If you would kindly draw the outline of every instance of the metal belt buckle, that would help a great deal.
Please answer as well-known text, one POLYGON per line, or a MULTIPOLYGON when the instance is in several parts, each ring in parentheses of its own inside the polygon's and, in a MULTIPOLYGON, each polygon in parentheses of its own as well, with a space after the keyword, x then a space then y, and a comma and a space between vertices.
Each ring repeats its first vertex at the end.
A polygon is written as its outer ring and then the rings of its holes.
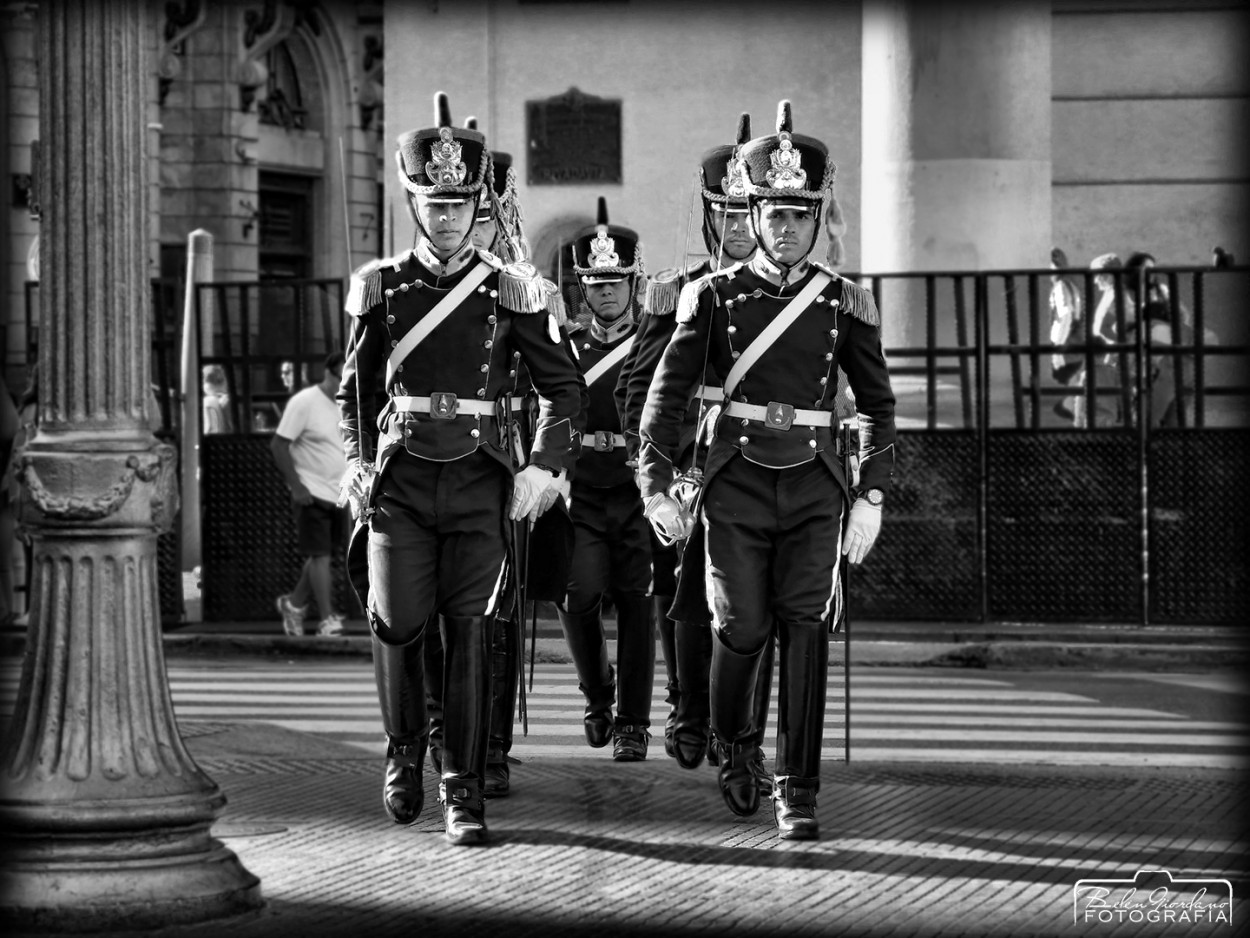
POLYGON ((766 408, 765 426, 770 429, 781 431, 789 431, 793 422, 795 410, 794 405, 773 401, 769 401, 766 408))
POLYGON ((595 440, 593 449, 597 452, 612 452, 615 447, 613 432, 601 431, 594 431, 595 440))
POLYGON ((457 416, 458 406, 458 400, 456 394, 451 392, 435 392, 430 394, 430 416, 436 419, 453 419, 457 416))

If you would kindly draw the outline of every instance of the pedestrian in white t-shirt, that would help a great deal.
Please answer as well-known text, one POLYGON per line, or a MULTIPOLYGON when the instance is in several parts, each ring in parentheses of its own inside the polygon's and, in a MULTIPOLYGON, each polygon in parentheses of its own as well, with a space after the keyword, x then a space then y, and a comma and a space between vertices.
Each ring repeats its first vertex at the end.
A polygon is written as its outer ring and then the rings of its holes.
POLYGON ((289 400, 271 442, 271 452, 290 489, 297 531, 299 550, 305 561, 298 581, 289 593, 279 596, 276 603, 287 635, 302 635, 309 601, 314 599, 322 618, 316 634, 327 637, 343 633, 343 615, 334 611, 330 556, 344 547, 346 538, 346 511, 337 506, 340 482, 346 467, 339 427, 339 410, 334 398, 341 380, 345 355, 338 352, 326 356, 321 382, 300 391, 289 400))

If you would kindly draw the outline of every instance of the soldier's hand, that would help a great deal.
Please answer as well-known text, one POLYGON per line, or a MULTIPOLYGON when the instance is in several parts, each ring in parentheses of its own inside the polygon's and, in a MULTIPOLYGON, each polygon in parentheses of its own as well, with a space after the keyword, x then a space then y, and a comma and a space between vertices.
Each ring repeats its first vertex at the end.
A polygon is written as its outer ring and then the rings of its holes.
POLYGON ((874 506, 864 499, 858 499, 852 505, 846 529, 844 533, 842 550, 851 564, 859 564, 865 559, 872 547, 880 531, 882 516, 881 506, 874 506))
POLYGON ((516 521, 527 517, 532 523, 542 514, 543 497, 550 491, 556 491, 560 480, 545 469, 532 465, 528 465, 519 471, 514 479, 514 491, 509 516, 511 520, 516 521))
POLYGON ((690 537, 693 527, 693 521, 676 500, 664 493, 658 493, 646 501, 644 512, 646 518, 652 525, 660 541, 667 546, 690 537))
POLYGON ((544 491, 542 495, 538 512, 539 517, 555 505, 557 499, 563 495, 566 499, 566 505, 571 489, 571 484, 567 478, 567 470, 562 470, 555 486, 544 491))
POLYGON ((367 505, 376 470, 372 463, 354 459, 349 465, 341 481, 338 503, 339 507, 349 506, 354 519, 358 520, 362 517, 367 505))
POLYGON ((293 504, 299 506, 304 506, 311 505, 314 500, 309 490, 305 487, 303 483, 297 480, 291 487, 291 499, 293 504))

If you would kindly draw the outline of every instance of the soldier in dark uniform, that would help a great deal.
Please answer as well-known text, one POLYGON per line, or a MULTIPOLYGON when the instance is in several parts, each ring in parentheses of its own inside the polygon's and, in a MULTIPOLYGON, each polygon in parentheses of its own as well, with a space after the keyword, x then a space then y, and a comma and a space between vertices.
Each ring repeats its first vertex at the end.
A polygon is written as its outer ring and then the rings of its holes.
POLYGON ((576 535, 567 593, 557 610, 586 701, 584 728, 588 744, 598 749, 613 740, 615 761, 643 761, 648 747, 655 650, 654 629, 648 596, 651 582, 649 529, 643 514, 634 472, 629 465, 614 395, 619 372, 634 336, 633 297, 643 270, 638 236, 632 229, 608 223, 606 201, 600 197, 597 224, 578 233, 572 244, 574 271, 593 318, 581 332, 571 331, 590 397, 580 453, 572 481, 571 514, 576 535), (609 662, 602 619, 603 598, 609 591, 617 613, 617 659, 615 672, 609 662), (614 697, 618 706, 614 721, 612 713, 614 697))
POLYGON ((370 263, 354 274, 346 306, 353 319, 339 401, 349 469, 344 488, 360 520, 349 553, 349 570, 368 611, 383 724, 388 738, 384 786, 384 808, 395 823, 413 824, 423 807, 422 766, 428 742, 423 645, 427 627, 440 627, 444 661, 440 800, 450 843, 480 843, 486 836, 483 791, 491 694, 492 623, 505 582, 509 520, 534 519, 556 499, 579 409, 578 375, 561 343, 558 325, 544 308, 550 292, 531 266, 505 262, 468 244, 478 202, 491 178, 492 163, 481 133, 452 126, 446 96, 437 96, 437 126, 401 134, 397 157, 400 179, 410 196, 420 234, 417 246, 402 256, 370 263), (500 431, 510 410, 519 405, 511 393, 523 359, 543 400, 529 462, 514 473, 515 447, 500 431))
MULTIPOLYGON (((650 382, 676 326, 675 314, 679 293, 684 284, 749 260, 757 247, 748 223, 745 184, 736 168, 736 149, 750 139, 750 115, 741 114, 735 144, 713 147, 702 156, 699 170, 702 192, 702 236, 710 258, 681 270, 667 268, 648 280, 642 317, 631 352, 623 369, 617 393, 631 463, 637 464, 639 444, 638 429, 650 382)), ((665 751, 685 768, 696 769, 707 754, 715 764, 716 752, 710 745, 708 681, 712 643, 708 618, 678 623, 669 614, 677 589, 678 545, 664 545, 653 535, 653 604, 668 681, 666 701, 672 706, 665 727, 665 751)), ((719 413, 721 387, 704 384, 688 412, 676 466, 687 470, 707 447, 694 445, 699 426, 719 413)), ((760 665, 760 676, 756 686, 756 734, 762 746, 771 687, 774 641, 768 641, 760 665)))
MULTIPOLYGON (((491 658, 491 701, 486 768, 483 791, 486 798, 507 796, 511 789, 511 771, 507 757, 512 748, 515 707, 519 683, 522 610, 516 609, 512 615, 496 616, 491 658)), ((510 262, 525 259, 526 251, 522 243, 511 154, 491 149, 494 200, 486 192, 478 203, 471 239, 473 246, 510 262)), ((445 661, 439 634, 427 635, 425 643, 425 658, 427 709, 430 721, 429 755, 436 772, 442 771, 443 691, 442 678, 445 661)), ((517 397, 524 397, 528 389, 528 376, 520 373, 514 384, 517 397)), ((469 117, 464 124, 468 130, 478 130, 476 118, 469 117)), ((524 414, 516 414, 517 427, 528 430, 524 414)), ((524 448, 527 452, 531 441, 527 439, 524 448)))
POLYGON ((829 638, 841 552, 852 563, 861 563, 879 532, 883 500, 893 474, 894 398, 881 346, 878 312, 869 293, 809 259, 834 173, 823 142, 793 133, 788 101, 781 104, 777 133, 753 139, 738 151, 747 185, 749 216, 760 249, 748 264, 690 283, 680 295, 676 330, 651 384, 641 423, 640 477, 647 516, 662 534, 691 537, 684 554, 678 603, 712 604, 711 725, 720 758, 718 780, 725 803, 743 817, 758 811, 759 786, 752 704, 760 659, 774 623, 781 657, 776 762, 772 796, 779 835, 787 839, 815 839, 829 638), (699 501, 691 516, 669 492, 682 442, 683 418, 703 371, 704 357, 723 382, 726 402, 716 424, 699 501), (834 402, 840 371, 846 375, 858 406, 860 429, 860 479, 853 497, 834 446, 834 402), (693 597, 691 587, 706 584, 710 596, 693 597))

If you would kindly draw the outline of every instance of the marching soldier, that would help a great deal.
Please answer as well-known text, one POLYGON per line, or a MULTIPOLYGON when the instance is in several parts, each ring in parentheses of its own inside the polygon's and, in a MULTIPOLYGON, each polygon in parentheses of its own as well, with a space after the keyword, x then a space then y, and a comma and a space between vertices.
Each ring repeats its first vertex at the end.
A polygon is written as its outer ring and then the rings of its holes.
POLYGON ((388 742, 383 793, 385 810, 395 823, 414 824, 423 806, 422 767, 428 743, 423 647, 427 627, 441 628, 443 708, 440 793, 447 839, 455 845, 486 840, 484 793, 491 691, 492 624, 507 578, 508 520, 533 520, 555 501, 570 447, 572 422, 579 414, 578 376, 547 307, 548 289, 531 266, 502 260, 469 244, 478 203, 492 176, 492 162, 481 133, 452 126, 446 95, 436 95, 436 126, 405 133, 398 140, 397 164, 419 228, 417 245, 404 255, 370 263, 354 274, 346 306, 353 319, 339 401, 349 470, 343 486, 359 521, 349 553, 349 571, 369 614, 380 705, 388 742), (527 464, 516 468, 516 447, 503 433, 518 402, 510 393, 523 359, 543 400, 527 464))
POLYGON ((869 293, 809 259, 835 170, 822 141, 793 133, 789 102, 781 102, 777 133, 755 138, 739 149, 751 221, 759 249, 749 263, 686 285, 679 300, 677 328, 652 382, 641 422, 640 476, 647 515, 661 535, 689 537, 680 580, 685 601, 712 611, 711 726, 720 759, 718 779, 723 798, 732 812, 745 817, 757 812, 760 796, 751 698, 772 621, 779 639, 780 689, 773 803, 778 832, 783 839, 817 839, 816 809, 827 676, 828 639, 841 553, 853 564, 863 561, 879 532, 883 502, 893 474, 894 398, 881 346, 878 312, 869 293), (706 361, 723 382, 726 403, 716 423, 704 477, 691 512, 670 493, 682 441, 683 419, 706 361), (860 429, 860 480, 853 496, 836 453, 833 424, 839 369, 846 375, 858 406, 860 429), (691 587, 706 583, 710 596, 694 598, 691 587))
POLYGON ((633 471, 629 465, 614 395, 618 376, 634 335, 633 296, 643 269, 638 235, 629 228, 609 224, 605 199, 599 199, 597 224, 580 231, 572 245, 574 269, 585 301, 593 314, 587 328, 573 335, 589 396, 581 453, 572 480, 571 514, 576 536, 566 598, 557 610, 586 701, 583 727, 589 744, 597 749, 613 740, 615 761, 642 761, 647 755, 655 653, 654 628, 648 595, 651 581, 649 533, 633 471), (602 619, 603 598, 609 591, 617 611, 617 659, 615 672, 609 662, 602 619), (618 707, 614 721, 612 711, 614 699, 618 707))
MULTIPOLYGON (((631 463, 637 464, 639 442, 638 429, 650 382, 676 326, 675 313, 680 289, 689 282, 747 261, 757 248, 748 223, 745 184, 736 168, 736 150, 750 139, 750 116, 743 112, 739 120, 735 144, 712 147, 700 160, 702 236, 710 258, 683 270, 667 269, 648 280, 641 323, 617 390, 631 463)), ((708 680, 711 657, 711 634, 708 621, 676 622, 669 614, 677 591, 678 545, 663 545, 653 536, 653 604, 668 681, 666 687, 670 711, 665 727, 665 751, 685 768, 696 769, 707 755, 715 762, 715 750, 710 746, 708 680)), ((688 412, 676 466, 688 470, 699 454, 696 438, 700 420, 706 413, 714 415, 722 398, 720 387, 704 385, 688 412)), ((762 745, 770 693, 774 642, 767 642, 756 687, 756 735, 762 745)))

